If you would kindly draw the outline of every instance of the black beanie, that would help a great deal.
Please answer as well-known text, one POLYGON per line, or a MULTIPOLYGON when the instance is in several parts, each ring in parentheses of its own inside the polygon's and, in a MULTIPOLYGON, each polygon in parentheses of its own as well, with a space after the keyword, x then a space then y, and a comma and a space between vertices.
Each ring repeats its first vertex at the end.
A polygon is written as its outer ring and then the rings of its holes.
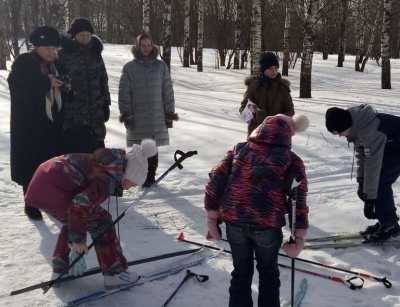
POLYGON ((90 32, 92 35, 94 31, 93 27, 91 23, 88 19, 82 18, 75 18, 71 24, 71 25, 68 31, 66 32, 69 34, 73 37, 77 34, 84 31, 90 32))
POLYGON ((349 111, 340 108, 334 107, 327 109, 325 119, 326 117, 326 127, 328 131, 336 135, 337 134, 341 133, 351 127, 352 123, 352 119, 349 111))
POLYGON ((259 57, 260 71, 262 73, 264 73, 264 71, 272 66, 277 66, 279 69, 279 62, 277 56, 272 52, 263 52, 265 53, 261 53, 259 57))
POLYGON ((49 26, 43 26, 36 28, 30 35, 29 40, 31 44, 38 47, 41 46, 51 46, 58 47, 60 44, 60 37, 59 32, 55 29, 49 26))

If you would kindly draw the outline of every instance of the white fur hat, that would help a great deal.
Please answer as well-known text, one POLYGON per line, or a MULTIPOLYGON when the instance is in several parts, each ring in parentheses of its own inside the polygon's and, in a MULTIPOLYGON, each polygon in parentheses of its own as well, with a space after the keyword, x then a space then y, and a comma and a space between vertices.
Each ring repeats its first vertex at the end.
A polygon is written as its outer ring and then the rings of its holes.
POLYGON ((143 185, 146 179, 147 175, 148 167, 148 163, 147 158, 154 156, 157 152, 157 148, 154 140, 150 139, 145 139, 141 141, 141 145, 134 144, 130 150, 126 153, 127 165, 124 177, 139 186, 143 185))
POLYGON ((306 131, 309 125, 309 121, 308 117, 302 114, 296 114, 292 117, 287 116, 283 114, 279 114, 275 116, 277 116, 281 117, 283 119, 287 122, 291 129, 293 135, 297 132, 301 132, 306 131))

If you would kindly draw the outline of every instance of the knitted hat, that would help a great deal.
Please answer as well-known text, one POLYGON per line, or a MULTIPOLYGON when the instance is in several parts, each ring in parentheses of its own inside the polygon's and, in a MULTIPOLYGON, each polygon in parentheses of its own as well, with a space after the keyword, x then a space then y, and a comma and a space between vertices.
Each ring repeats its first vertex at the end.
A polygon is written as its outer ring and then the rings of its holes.
POLYGON ((143 185, 146 179, 147 175, 148 167, 148 163, 147 158, 154 156, 157 152, 157 148, 154 140, 150 139, 145 139, 141 141, 141 145, 134 144, 130 150, 126 153, 127 164, 124 177, 134 183, 138 186, 143 185))
POLYGON ((38 47, 41 46, 51 46, 58 47, 60 44, 60 37, 59 32, 55 29, 51 27, 47 26, 42 26, 37 28, 30 34, 29 40, 33 45, 38 47))
POLYGON ((266 70, 272 66, 277 66, 279 69, 279 62, 277 56, 272 52, 264 52, 259 55, 260 72, 262 73, 266 70))
POLYGON ((94 31, 93 27, 91 23, 88 19, 82 18, 75 18, 71 24, 71 25, 68 31, 66 32, 69 34, 73 37, 77 34, 84 31, 90 32, 92 35, 94 31))
POLYGON ((327 109, 325 118, 326 120, 326 127, 329 132, 336 135, 341 133, 351 127, 352 123, 352 119, 349 111, 340 108, 334 107, 327 109))
POLYGON ((292 134, 292 136, 295 135, 295 132, 302 132, 306 130, 307 129, 309 125, 309 121, 308 117, 302 114, 296 114, 292 117, 282 114, 277 114, 276 116, 281 118, 284 119, 289 126, 291 130, 292 134))

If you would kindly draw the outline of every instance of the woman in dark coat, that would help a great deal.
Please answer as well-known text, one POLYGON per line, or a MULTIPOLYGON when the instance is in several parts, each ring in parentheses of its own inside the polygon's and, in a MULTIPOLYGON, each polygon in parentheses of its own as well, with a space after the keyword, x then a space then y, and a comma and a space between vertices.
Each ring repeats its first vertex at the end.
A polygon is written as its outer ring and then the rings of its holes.
MULTIPOLYGON (((29 39, 35 48, 30 52, 22 54, 15 60, 8 78, 11 100, 10 138, 11 144, 11 176, 12 180, 23 187, 24 194, 38 166, 50 158, 62 154, 62 146, 61 137, 63 121, 62 94, 60 88, 63 83, 55 77, 64 73, 56 58, 56 49, 59 45, 60 39, 58 31, 48 26, 43 26, 34 30, 29 39)), ((25 212, 30 219, 41 220, 42 216, 39 210, 25 203, 25 212)))

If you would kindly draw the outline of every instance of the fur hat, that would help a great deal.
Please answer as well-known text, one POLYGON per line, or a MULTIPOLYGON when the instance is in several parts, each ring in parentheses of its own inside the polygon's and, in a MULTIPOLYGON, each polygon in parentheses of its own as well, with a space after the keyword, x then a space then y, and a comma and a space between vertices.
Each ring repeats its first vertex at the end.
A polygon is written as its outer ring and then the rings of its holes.
POLYGON ((147 158, 154 156, 157 152, 157 148, 154 140, 150 139, 145 139, 141 141, 141 145, 134 144, 130 150, 126 153, 127 164, 124 177, 134 183, 138 186, 143 185, 146 179, 147 175, 148 167, 148 163, 147 158))
POLYGON ((51 46, 58 47, 60 44, 60 36, 58 31, 52 27, 48 26, 43 26, 36 28, 30 35, 29 40, 31 44, 37 47, 42 46, 51 46))
POLYGON ((341 133, 351 127, 352 123, 352 119, 349 111, 340 108, 334 107, 327 109, 325 118, 326 120, 326 127, 329 132, 336 135, 341 133))
POLYGON ((264 52, 259 55, 260 72, 262 73, 266 70, 272 66, 277 66, 279 69, 279 62, 277 56, 272 52, 264 52))
POLYGON ((71 24, 71 25, 67 32, 69 34, 73 37, 77 34, 84 31, 90 32, 92 35, 94 31, 92 24, 91 23, 88 19, 82 18, 75 18, 71 24))
POLYGON ((279 114, 275 116, 278 116, 285 120, 286 122, 289 126, 292 132, 292 137, 297 132, 301 132, 306 131, 309 125, 309 121, 308 117, 302 114, 296 114, 292 117, 283 114, 279 114))

